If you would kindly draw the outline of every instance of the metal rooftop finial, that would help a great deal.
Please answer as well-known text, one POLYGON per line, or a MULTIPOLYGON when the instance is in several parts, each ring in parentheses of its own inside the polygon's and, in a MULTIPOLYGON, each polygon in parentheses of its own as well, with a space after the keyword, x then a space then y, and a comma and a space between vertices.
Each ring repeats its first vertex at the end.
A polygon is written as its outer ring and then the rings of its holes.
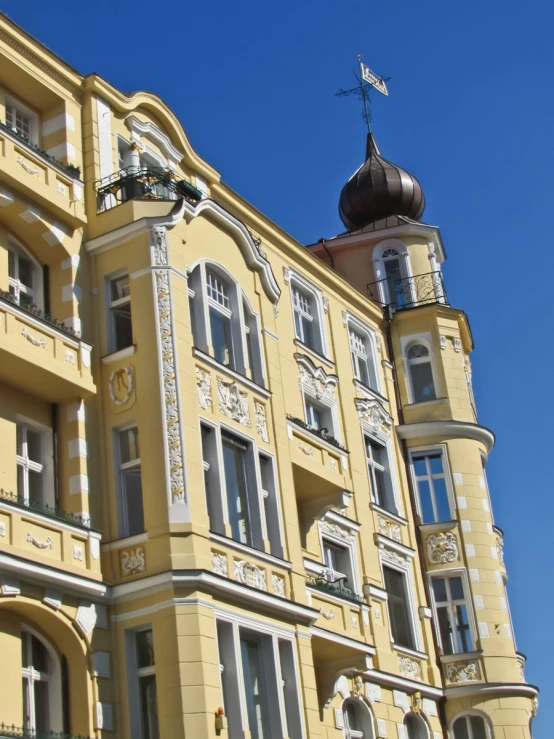
POLYGON ((370 108, 371 100, 368 88, 373 87, 383 94, 388 96, 388 92, 386 83, 391 77, 382 78, 377 75, 368 68, 361 60, 361 55, 357 54, 359 71, 353 73, 358 83, 356 87, 348 90, 341 89, 335 94, 338 96, 347 96, 354 95, 363 101, 363 107, 362 116, 368 128, 368 133, 371 133, 371 112, 370 108))

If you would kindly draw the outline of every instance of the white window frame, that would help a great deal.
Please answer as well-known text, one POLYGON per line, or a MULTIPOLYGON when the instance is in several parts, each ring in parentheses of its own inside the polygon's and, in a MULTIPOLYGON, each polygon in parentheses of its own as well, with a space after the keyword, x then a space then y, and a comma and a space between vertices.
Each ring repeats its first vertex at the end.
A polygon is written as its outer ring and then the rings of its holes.
POLYGON ((383 389, 378 360, 377 337, 375 331, 350 313, 346 312, 343 315, 343 321, 347 330, 349 346, 351 355, 354 380, 357 385, 364 391, 369 391, 382 395, 383 389), (360 336, 364 344, 367 365, 369 375, 373 370, 373 374, 375 381, 375 386, 365 384, 357 376, 357 361, 358 353, 352 345, 351 333, 353 332, 360 336))
MULTIPOLYGON (((138 469, 141 477, 141 489, 142 509, 144 525, 144 531, 146 528, 144 502, 144 489, 142 483, 142 468, 141 457, 126 462, 122 462, 121 455, 121 450, 120 433, 133 429, 138 429, 138 425, 136 421, 131 421, 127 423, 113 428, 113 436, 114 458, 116 469, 116 483, 118 518, 117 526, 119 538, 124 538, 131 535, 129 532, 128 508, 122 475, 124 471, 138 469)), ((145 532, 133 532, 133 536, 145 532)), ((139 452, 140 450, 140 433, 139 435, 139 452)))
MULTIPOLYGON (((412 564, 412 560, 415 553, 398 543, 386 540, 379 534, 378 539, 383 546, 379 550, 379 556, 383 588, 386 592, 383 567, 387 567, 401 573, 406 578, 405 582, 408 605, 408 613, 415 647, 415 651, 423 652, 423 642, 418 617, 417 601, 415 595, 415 585, 412 564), (405 564, 400 564, 399 558, 391 559, 387 558, 383 550, 391 550, 402 556, 405 560, 405 564)), ((393 647, 399 651, 411 652, 410 648, 395 643, 392 632, 392 624, 390 616, 390 612, 387 612, 388 620, 390 640, 393 647)))
POLYGON ((371 499, 374 504, 383 510, 399 516, 403 515, 401 503, 398 493, 398 479, 395 466, 393 462, 394 458, 391 439, 390 438, 378 433, 373 429, 369 430, 367 425, 362 423, 364 447, 364 451, 366 463, 366 469, 369 482, 371 499), (389 483, 390 483, 392 497, 395 509, 391 511, 383 505, 375 498, 373 480, 369 470, 370 464, 372 467, 379 465, 374 461, 369 459, 367 452, 367 440, 368 438, 379 444, 384 448, 387 459, 389 483))
POLYGON ((343 727, 343 739, 375 739, 375 727, 373 714, 365 702, 352 697, 346 697, 343 701, 340 709, 343 727), (363 717, 361 722, 365 724, 361 730, 354 730, 349 727, 346 708, 347 703, 353 705, 360 711, 360 715, 365 713, 365 720, 363 717))
MULTIPOLYGON (((413 277, 410 259, 408 249, 405 243, 398 239, 390 238, 379 243, 374 247, 372 260, 374 267, 375 280, 378 284, 379 298, 380 302, 387 304, 395 303, 394 296, 389 295, 389 290, 386 278, 385 263, 388 259, 382 255, 389 250, 395 249, 398 253, 401 279, 406 280, 413 277)), ((412 282, 408 282, 410 289, 410 294, 414 300, 412 282)))
POLYGON ((27 469, 41 473, 42 481, 42 489, 41 502, 51 507, 55 507, 54 455, 53 431, 52 429, 25 416, 16 415, 16 462, 18 467, 24 467, 24 482, 23 497, 26 503, 30 501, 27 469), (41 437, 41 462, 30 461, 26 456, 18 454, 17 445, 17 433, 19 428, 23 429, 26 436, 26 430, 30 428, 41 437))
POLYGON ((7 119, 7 110, 11 107, 24 116, 29 119, 30 133, 28 137, 31 143, 37 145, 39 142, 39 136, 38 115, 26 105, 19 100, 6 94, 5 103, 5 121, 7 126, 9 126, 7 119))
POLYGON ((140 697, 140 678, 154 675, 156 679, 156 706, 159 731, 159 717, 160 719, 158 688, 156 669, 156 657, 154 648, 154 665, 143 667, 138 666, 136 637, 139 632, 151 631, 154 638, 154 631, 151 624, 143 624, 135 628, 126 630, 125 635, 128 693, 129 722, 132 730, 131 734, 140 739, 144 739, 142 707, 140 697))
POLYGON ((420 406, 427 402, 436 402, 442 399, 439 393, 439 388, 435 358, 432 339, 430 333, 419 334, 401 337, 400 341, 403 364, 409 403, 420 406), (416 402, 412 381, 411 371, 410 370, 411 364, 407 357, 407 353, 410 347, 418 343, 423 345, 429 350, 429 360, 435 393, 435 398, 425 401, 416 402))
POLYGON ((408 449, 410 461, 410 472, 416 499, 416 511, 422 523, 431 525, 435 523, 446 523, 443 521, 423 522, 422 510, 417 479, 413 462, 413 456, 425 455, 440 452, 441 454, 448 501, 451 517, 449 520, 454 520, 456 516, 457 506, 448 454, 448 448, 446 444, 439 444, 437 445, 428 445, 416 447, 411 447, 408 449))
POLYGON ((305 386, 302 387, 302 396, 304 412, 306 423, 310 429, 317 433, 322 431, 311 423, 308 412, 309 404, 317 410, 321 412, 330 422, 327 426, 323 424, 322 428, 328 428, 328 436, 333 438, 340 443, 341 439, 337 404, 336 400, 322 397, 318 398, 305 386))
MULTIPOLYGON (((479 638, 472 597, 467 575, 465 568, 454 568, 456 569, 438 570, 427 574, 428 580, 434 627, 435 627, 436 639, 442 654, 448 657, 463 654, 465 652, 454 652, 451 654, 444 651, 440 632, 437 608, 433 585, 433 579, 449 579, 457 577, 461 579, 464 598, 464 603, 466 607, 468 616, 468 623, 472 644, 472 648, 469 653, 475 650, 479 638)), ((449 607, 458 601, 448 601, 449 607)))
POLYGON ((26 633, 40 641, 46 650, 48 654, 51 669, 51 673, 39 673, 33 667, 27 668, 22 666, 22 678, 26 681, 27 699, 30 715, 29 727, 25 727, 32 731, 37 731, 36 720, 34 713, 33 687, 36 681, 46 682, 48 687, 48 701, 49 727, 41 727, 42 731, 63 732, 63 710, 61 662, 57 653, 50 643, 34 629, 26 624, 21 625, 21 640, 25 639, 22 634, 26 633))
POLYGON ((114 273, 110 274, 105 277, 105 284, 106 288, 105 295, 106 299, 107 323, 107 335, 108 353, 114 353, 120 351, 124 351, 134 346, 132 305, 131 302, 131 278, 128 269, 121 269, 114 273), (126 347, 117 348, 114 310, 123 305, 130 305, 131 329, 132 340, 130 345, 126 347), (129 287, 129 295, 118 299, 112 300, 112 283, 119 280, 127 276, 129 287))
MULTIPOLYGON (((456 739, 454 731, 454 724, 461 718, 474 716, 482 719, 484 723, 487 739, 493 739, 493 735, 490 724, 490 718, 483 712, 475 710, 464 710, 455 715, 450 721, 448 731, 449 737, 452 739, 456 739)), ((469 739, 473 739, 473 733, 470 724, 468 727, 468 733, 469 739)))
POLYGON ((325 315, 322 292, 299 274, 291 271, 288 277, 294 335, 296 340, 306 349, 329 359, 329 353, 325 323, 325 315), (294 294, 295 290, 298 290, 312 299, 312 304, 314 311, 310 317, 313 323, 313 333, 316 345, 312 347, 304 342, 302 338, 298 336, 296 327, 295 314, 299 311, 295 305, 294 294))
POLYGON ((231 322, 230 326, 234 365, 226 368, 231 372, 236 372, 262 387, 266 385, 266 372, 263 345, 261 338, 260 318, 236 279, 219 263, 204 259, 197 262, 186 270, 188 282, 189 310, 191 299, 194 307, 194 316, 190 316, 194 344, 196 349, 211 356, 210 351, 212 344, 209 310, 211 306, 230 318, 231 322), (229 292, 229 308, 227 309, 208 296, 208 272, 212 273, 226 284, 229 292), (252 332, 252 326, 248 326, 244 311, 245 303, 250 313, 250 319, 257 334, 253 346, 256 352, 255 367, 250 367, 247 343, 247 329, 252 332))
MULTIPOLYGON (((232 656, 237 680, 233 687, 238 694, 239 721, 243 732, 248 731, 248 722, 245 687, 245 682, 240 645, 241 632, 247 631, 261 639, 266 639, 266 655, 271 655, 270 661, 275 669, 275 674, 271 676, 277 686, 278 700, 272 705, 270 700, 271 696, 267 695, 270 711, 277 718, 276 725, 268 727, 270 732, 264 734, 265 739, 280 739, 285 736, 295 739, 305 739, 306 733, 298 658, 295 640, 295 633, 284 626, 272 628, 264 621, 244 616, 237 616, 223 609, 214 608, 214 625, 219 658, 223 652, 217 628, 218 624, 224 624, 232 634, 232 643, 226 645, 228 654, 232 656), (286 684, 279 649, 279 641, 287 642, 290 647, 292 658, 291 673, 288 677, 294 680, 294 695, 298 702, 296 719, 298 730, 293 733, 288 725, 285 698, 286 684)), ((220 686, 223 706, 223 683, 224 665, 220 664, 221 681, 220 686)), ((229 707, 225 706, 226 713, 229 717, 229 707)), ((264 663, 264 671, 269 668, 264 663)))
POLYGON ((356 533, 338 516, 331 511, 325 515, 324 520, 319 522, 319 540, 321 555, 321 560, 323 564, 322 573, 325 578, 330 582, 335 582, 342 578, 335 579, 335 575, 346 576, 346 584, 356 595, 362 595, 360 575, 357 560, 356 533), (325 557, 325 544, 327 543, 334 547, 344 550, 345 554, 349 560, 349 568, 350 572, 342 572, 335 570, 331 570, 328 566, 325 557), (334 533, 325 527, 325 522, 329 522, 342 528, 346 535, 342 537, 334 533))
POLYGON ((8 234, 7 251, 12 252, 15 256, 17 267, 16 266, 17 277, 13 278, 8 275, 8 288, 14 288, 14 297, 18 305, 20 304, 20 297, 21 291, 32 298, 32 304, 41 310, 44 310, 44 275, 42 266, 22 243, 10 234, 8 234), (32 290, 29 294, 27 287, 20 282, 19 277, 19 259, 21 255, 31 263, 33 284, 32 290))
POLYGON ((479 452, 480 456, 481 463, 482 469, 482 474, 483 484, 487 495, 487 499, 489 504, 489 512, 491 519, 492 524, 494 525, 494 515, 491 498, 489 485, 488 481, 488 477, 486 471, 487 461, 488 463, 487 455, 483 452, 479 452))
POLYGON ((413 713, 409 713, 404 716, 403 724, 402 724, 404 731, 404 739, 429 739, 430 735, 429 727, 421 715, 413 713), (413 719, 420 728, 417 729, 417 736, 409 732, 407 722, 408 719, 413 719))

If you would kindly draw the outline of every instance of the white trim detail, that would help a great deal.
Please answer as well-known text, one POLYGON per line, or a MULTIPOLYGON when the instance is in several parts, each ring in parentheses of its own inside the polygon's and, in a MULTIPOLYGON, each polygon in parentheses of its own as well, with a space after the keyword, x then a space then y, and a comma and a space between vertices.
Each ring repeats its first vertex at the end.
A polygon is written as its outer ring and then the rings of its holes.
POLYGON ((397 432, 399 437, 403 439, 411 439, 427 437, 440 437, 443 441, 445 437, 459 438, 463 438, 475 440, 483 444, 489 453, 495 442, 495 438, 493 432, 486 427, 465 422, 446 420, 448 421, 433 421, 400 425, 396 427, 397 432))

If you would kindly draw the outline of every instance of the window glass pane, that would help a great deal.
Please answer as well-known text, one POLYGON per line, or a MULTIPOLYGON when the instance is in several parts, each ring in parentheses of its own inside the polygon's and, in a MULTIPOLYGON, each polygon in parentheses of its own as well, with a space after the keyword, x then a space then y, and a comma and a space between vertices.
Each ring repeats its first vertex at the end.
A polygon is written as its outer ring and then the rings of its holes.
POLYGON ((446 606, 437 607, 437 618, 439 626, 440 638, 444 654, 452 654, 458 651, 455 644, 449 610, 446 606))
POLYGON ((140 702, 142 725, 142 739, 159 739, 158 713, 157 709, 156 690, 156 679, 155 675, 141 677, 139 680, 140 702))
POLYGON ((301 317, 299 313, 295 310, 294 313, 294 317, 295 331, 296 337, 300 339, 301 340, 303 339, 302 334, 302 326, 301 317))
POLYGON ((433 484, 435 495, 435 502, 437 510, 437 521, 447 521, 451 519, 451 514, 445 480, 444 478, 433 478, 433 484))
POLYGON ((454 724, 454 739, 469 739, 469 736, 467 724, 466 717, 459 717, 454 724))
POLYGON ((414 364, 410 366, 410 371, 411 375, 414 398, 415 403, 428 401, 436 398, 431 367, 430 362, 425 362, 418 364, 414 364))
POLYGON ((33 681, 35 718, 35 724, 34 728, 38 731, 48 731, 50 728, 49 722, 48 699, 48 683, 43 681, 33 681))
POLYGON ((470 720, 471 727, 473 735, 473 739, 486 739, 486 732, 484 720, 482 717, 476 716, 471 716, 469 720, 470 720))
POLYGON ((446 583, 445 579, 433 577, 432 583, 435 599, 438 602, 443 602, 447 600, 447 596, 446 583))
POLYGON ((142 493, 142 486, 140 468, 135 468, 122 471, 122 481, 125 511, 127 520, 127 530, 124 535, 130 536, 141 533, 145 530, 144 525, 144 519, 142 493))
POLYGON ((115 279, 111 281, 111 297, 112 301, 118 300, 122 298, 130 296, 130 290, 129 279, 128 274, 119 278, 115 279))
POLYGON ((25 471, 24 467, 18 464, 17 469, 17 495, 23 498, 25 497, 25 486, 24 488, 25 471))
POLYGON ((16 275, 15 271, 16 269, 16 256, 14 252, 8 249, 8 276, 15 279, 16 275))
POLYGON ((357 379, 365 385, 369 387, 370 383, 368 367, 367 360, 357 356, 357 366, 358 370, 357 375, 357 379))
POLYGON ((351 702, 347 700, 345 710, 345 725, 351 730, 358 731, 362 730, 356 705, 351 702))
POLYGON ((267 713, 267 701, 265 693, 265 688, 260 646, 259 642, 241 637, 241 650, 249 728, 252 739, 262 739, 269 736, 269 729, 267 713))
POLYGON ((41 641, 34 636, 30 634, 32 657, 32 667, 37 671, 43 673, 49 673, 49 657, 47 649, 41 641))
POLYGON ((230 319, 225 316, 217 310, 211 308, 209 312, 210 316, 211 335, 214 358, 219 362, 227 366, 233 367, 233 353, 232 348, 230 319))
POLYGON ((400 572, 387 567, 383 568, 386 589, 388 594, 388 605, 391 624, 391 630, 396 644, 410 648, 414 648, 414 643, 409 614, 408 604, 406 595, 405 576, 400 572))
POLYGON ((29 460, 40 463, 42 462, 41 445, 42 438, 40 433, 29 428, 27 430, 27 452, 29 460))
POLYGON ((462 579, 459 577, 450 577, 449 581, 452 599, 455 600, 464 599, 464 593, 462 583, 462 579))
POLYGON ((28 678, 23 677, 22 680, 23 709, 23 727, 27 729, 31 728, 30 725, 29 702, 29 682, 30 682, 28 678))
POLYGON ((313 325, 313 321, 304 317, 301 318, 302 326, 302 340, 306 345, 310 347, 314 347, 313 325))
POLYGON ((432 504, 431 493, 430 486, 428 480, 420 480, 417 482, 422 518, 423 523, 430 523, 435 522, 435 516, 432 504))
POLYGON ((428 455, 430 470, 432 475, 443 474, 442 453, 438 453, 436 454, 432 454, 428 455))
POLYGON ((137 656, 137 664, 138 668, 153 666, 155 663, 154 656, 153 637, 153 633, 151 629, 148 630, 136 632, 135 636, 137 656))
POLYGON ((19 254, 18 263, 19 261, 19 280, 22 284, 30 289, 34 288, 33 287, 33 270, 32 263, 27 259, 19 254))
POLYGON ((42 473, 28 469, 29 499, 34 502, 38 503, 42 503, 43 495, 43 480, 42 473))
POLYGON ((229 518, 233 539, 251 545, 251 533, 248 508, 248 495, 246 478, 245 455, 246 450, 229 439, 223 438, 223 456, 229 518))
POLYGON ((115 350, 116 351, 132 346, 133 342, 131 312, 131 308, 129 302, 112 309, 115 350))
POLYGON ((126 463, 140 458, 139 440, 137 427, 133 427, 119 432, 121 462, 126 463))
POLYGON ((467 609, 465 605, 459 605, 455 607, 455 615, 458 640, 457 650, 463 652, 471 651, 473 647, 469 626, 467 609))

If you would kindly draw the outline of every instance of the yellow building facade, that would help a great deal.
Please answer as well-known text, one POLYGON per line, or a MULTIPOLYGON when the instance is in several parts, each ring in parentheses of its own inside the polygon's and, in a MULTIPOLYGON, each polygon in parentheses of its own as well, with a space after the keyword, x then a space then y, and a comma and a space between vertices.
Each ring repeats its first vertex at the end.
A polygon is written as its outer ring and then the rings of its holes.
POLYGON ((224 184, 219 173, 193 151, 181 124, 164 102, 149 92, 126 96, 97 75, 81 76, 7 18, 0 16, 0 638, 4 680, 0 700, 0 737, 40 737, 45 733, 141 739, 209 737, 240 739, 530 739, 538 689, 524 681, 524 657, 516 649, 507 600, 502 531, 494 523, 485 469, 495 436, 478 422, 471 387, 471 333, 465 313, 449 304, 440 269, 445 256, 439 229, 420 221, 423 197, 416 180, 384 159, 370 136, 367 161, 343 189, 340 208, 347 232, 305 248, 224 184))

